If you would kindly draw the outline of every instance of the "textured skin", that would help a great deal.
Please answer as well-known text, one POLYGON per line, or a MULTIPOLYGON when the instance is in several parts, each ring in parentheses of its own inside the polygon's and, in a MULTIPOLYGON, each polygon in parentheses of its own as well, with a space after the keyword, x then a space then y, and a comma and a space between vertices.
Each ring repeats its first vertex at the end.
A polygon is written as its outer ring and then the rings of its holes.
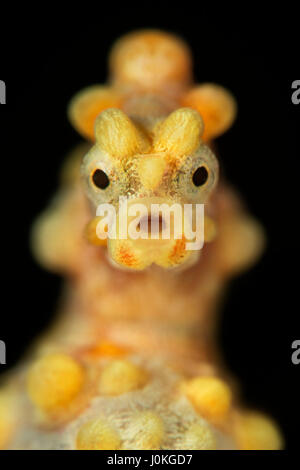
POLYGON ((262 252, 264 237, 259 224, 249 216, 232 189, 218 181, 218 163, 212 151, 212 139, 226 131, 235 119, 236 107, 233 97, 221 87, 212 84, 192 85, 191 58, 187 46, 179 39, 157 31, 131 33, 116 43, 110 57, 110 83, 106 86, 95 86, 81 92, 71 102, 69 112, 71 122, 81 134, 94 142, 82 144, 72 152, 62 170, 61 188, 48 209, 42 214, 33 227, 32 246, 36 259, 47 268, 67 277, 59 321, 37 343, 27 360, 9 374, 0 390, 0 448, 21 449, 276 449, 283 447, 282 438, 276 424, 262 414, 244 409, 236 386, 223 367, 214 344, 215 314, 228 279, 251 266, 262 252), (206 202, 205 243, 200 253, 190 257, 181 244, 172 240, 164 245, 147 240, 141 246, 131 240, 126 244, 121 240, 105 242, 97 237, 95 206, 104 201, 116 205, 120 195, 129 195, 130 202, 141 200, 147 204, 157 200, 169 203, 206 202), (99 165, 110 176, 110 184, 104 192, 94 187, 90 177, 99 165), (191 174, 201 164, 206 166, 209 175, 207 184, 197 190, 192 187, 191 174))

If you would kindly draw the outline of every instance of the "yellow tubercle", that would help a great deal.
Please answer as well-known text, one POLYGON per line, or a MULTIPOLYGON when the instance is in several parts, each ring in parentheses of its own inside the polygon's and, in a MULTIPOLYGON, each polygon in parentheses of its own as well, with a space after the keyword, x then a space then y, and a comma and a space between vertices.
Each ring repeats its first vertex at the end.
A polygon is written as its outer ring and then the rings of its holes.
POLYGON ((28 394, 33 403, 41 410, 47 412, 51 412, 67 406, 77 395, 80 391, 84 381, 84 371, 81 365, 68 355, 60 353, 55 353, 41 358, 36 361, 28 372, 27 381, 27 388, 28 394))
POLYGON ((133 417, 126 432, 127 437, 132 443, 134 449, 139 450, 155 450, 160 449, 163 438, 165 433, 164 430, 164 424, 162 420, 157 413, 150 411, 143 411, 137 413, 135 417, 133 417))
POLYGON ((68 111, 69 119, 76 130, 84 137, 94 141, 94 134, 95 120, 100 113, 106 109, 111 108, 119 108, 122 106, 123 100, 122 94, 112 88, 112 87, 100 85, 96 85, 87 88, 78 93, 71 101, 68 111))
POLYGON ((124 360, 116 360, 111 362, 103 368, 99 380, 98 390, 100 394, 107 395, 117 395, 138 389, 145 385, 147 381, 147 374, 144 370, 128 361, 124 360))
POLYGON ((146 152, 149 148, 149 141, 142 131, 136 127, 130 118, 122 111, 116 108, 111 108, 102 112, 97 118, 95 122, 95 134, 97 144, 101 150, 106 152, 113 158, 127 158, 137 153, 141 153, 146 152))
POLYGON ((184 87, 191 79, 191 59, 190 52, 185 43, 176 36, 157 30, 143 30, 130 33, 123 37, 115 43, 110 55, 110 67, 112 82, 117 85, 123 88, 136 90, 141 89, 149 92, 158 91, 168 92, 184 87))
POLYGON ((100 238, 97 233, 97 226, 100 221, 101 221, 102 217, 103 216, 97 216, 99 217, 94 217, 86 226, 84 231, 84 235, 87 241, 91 244, 97 246, 106 246, 107 244, 107 238, 100 238))
POLYGON ((144 156, 139 160, 138 165, 138 172, 140 180, 143 185, 145 189, 150 190, 149 189, 153 190, 158 186, 161 181, 166 165, 166 161, 161 154, 153 154, 144 156))
POLYGON ((121 441, 117 432, 104 420, 99 418, 86 422, 80 429, 77 435, 76 446, 76 450, 116 450, 120 449, 121 441))
POLYGON ((227 415, 231 405, 232 397, 231 391, 228 385, 221 380, 215 377, 197 377, 188 381, 183 385, 183 389, 187 397, 199 413, 210 420, 219 422, 224 419, 227 415))
POLYGON ((208 426, 199 423, 195 423, 185 432, 180 448, 180 449, 185 450, 216 450, 216 441, 215 437, 213 433, 208 426))
POLYGON ((169 152, 172 156, 176 158, 193 153, 200 144, 200 139, 203 132, 203 122, 199 113, 193 109, 187 108, 179 108, 168 116, 158 127, 154 138, 153 147, 155 152, 169 152))
POLYGON ((282 449, 284 445, 283 438, 276 424, 268 417, 258 412, 248 412, 238 416, 236 422, 235 431, 238 445, 241 450, 278 450, 282 449))
POLYGON ((234 121, 237 113, 237 106, 234 97, 225 89, 221 86, 209 83, 205 83, 194 87, 188 90, 181 98, 181 105, 196 109, 202 116, 204 123, 203 141, 209 141, 217 137, 230 128, 234 121))

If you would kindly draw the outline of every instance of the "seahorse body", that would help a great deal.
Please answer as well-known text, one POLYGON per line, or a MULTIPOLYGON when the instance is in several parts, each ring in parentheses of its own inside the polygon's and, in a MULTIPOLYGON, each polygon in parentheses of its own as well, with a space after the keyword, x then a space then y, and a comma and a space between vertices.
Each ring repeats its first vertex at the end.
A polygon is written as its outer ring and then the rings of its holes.
POLYGON ((212 140, 230 127, 236 115, 236 105, 232 96, 220 86, 210 84, 192 85, 191 58, 187 46, 177 38, 159 31, 143 31, 130 34, 116 42, 110 57, 110 85, 91 87, 78 94, 70 104, 69 117, 76 129, 93 143, 83 143, 72 152, 62 170, 61 188, 50 206, 34 225, 32 239, 33 250, 40 264, 67 277, 59 321, 40 340, 26 360, 6 378, 0 393, 0 448, 23 449, 277 449, 282 447, 282 438, 276 424, 260 413, 244 409, 233 381, 221 366, 214 343, 215 313, 228 279, 253 264, 263 249, 264 237, 259 224, 249 216, 233 190, 224 183, 218 183, 218 162, 213 152, 212 140), (205 203, 204 247, 196 251, 187 250, 185 241, 172 235, 168 240, 100 239, 98 229, 101 217, 95 215, 97 206, 106 201, 118 210, 119 196, 127 196, 129 206, 140 201, 148 208, 153 203, 178 204, 205 203))

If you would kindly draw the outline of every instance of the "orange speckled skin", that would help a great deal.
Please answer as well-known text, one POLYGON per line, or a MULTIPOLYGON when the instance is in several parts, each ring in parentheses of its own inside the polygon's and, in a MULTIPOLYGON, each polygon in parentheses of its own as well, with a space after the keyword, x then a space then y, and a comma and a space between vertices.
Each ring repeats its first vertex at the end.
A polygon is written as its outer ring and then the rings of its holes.
POLYGON ((27 449, 275 449, 282 447, 282 438, 275 424, 263 414, 243 409, 235 386, 223 368, 214 343, 217 310, 228 279, 252 265, 261 253, 264 242, 262 228, 249 215, 232 189, 218 180, 218 165, 212 150, 212 140, 230 127, 236 115, 236 105, 232 96, 220 86, 211 84, 193 85, 191 73, 191 56, 187 47, 180 39, 159 31, 133 32, 117 42, 110 56, 110 83, 106 86, 95 86, 81 92, 72 100, 69 110, 70 121, 79 132, 94 143, 83 143, 72 152, 62 170, 61 187, 55 199, 34 225, 32 237, 33 252, 40 263, 48 269, 61 273, 67 278, 59 319, 39 340, 25 362, 9 375, 0 392, 0 448, 27 449), (119 195, 130 195, 130 201, 142 200, 148 203, 156 199, 183 204, 192 201, 205 202, 208 223, 204 247, 192 259, 187 256, 182 239, 163 245, 137 245, 131 241, 102 242, 95 234, 95 207, 103 199, 114 204, 119 195), (195 195, 189 175, 197 158, 205 162, 209 176, 208 185, 195 195), (106 194, 92 187, 91 174, 102 164, 112 181, 106 194), (182 185, 174 186, 178 174, 183 174, 182 185))

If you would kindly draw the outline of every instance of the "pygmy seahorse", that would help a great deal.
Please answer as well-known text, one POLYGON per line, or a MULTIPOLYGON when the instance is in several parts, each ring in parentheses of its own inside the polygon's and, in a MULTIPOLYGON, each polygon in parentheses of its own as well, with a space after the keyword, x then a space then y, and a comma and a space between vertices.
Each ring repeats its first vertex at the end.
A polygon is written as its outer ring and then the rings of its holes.
MULTIPOLYGON (((110 55, 110 80, 107 86, 97 85, 83 90, 72 99, 68 112, 71 123, 86 140, 72 152, 62 170, 61 188, 50 206, 33 225, 32 248, 38 261, 48 269, 66 276, 66 283, 60 307, 61 315, 52 328, 42 336, 26 359, 6 377, 0 392, 0 448, 16 449, 280 449, 284 443, 275 423, 263 414, 244 407, 234 382, 221 363, 214 342, 216 320, 215 313, 228 278, 253 265, 264 247, 264 234, 260 226, 248 213, 233 190, 219 178, 218 160, 215 155, 213 140, 230 128, 236 116, 236 103, 231 94, 220 86, 208 83, 193 85, 191 54, 183 40, 166 33, 152 30, 132 33, 117 41, 110 55), (168 239, 121 237, 118 230, 116 238, 102 237, 98 233, 103 217, 96 212, 100 204, 108 204, 119 214, 121 197, 126 197, 128 212, 137 203, 147 208, 139 227, 143 232, 142 221, 151 223, 150 206, 163 203, 166 207, 205 204, 204 245, 196 250, 188 250, 184 237, 175 238, 176 218, 168 239)), ((164 229, 164 215, 156 217, 158 236, 164 229)))

